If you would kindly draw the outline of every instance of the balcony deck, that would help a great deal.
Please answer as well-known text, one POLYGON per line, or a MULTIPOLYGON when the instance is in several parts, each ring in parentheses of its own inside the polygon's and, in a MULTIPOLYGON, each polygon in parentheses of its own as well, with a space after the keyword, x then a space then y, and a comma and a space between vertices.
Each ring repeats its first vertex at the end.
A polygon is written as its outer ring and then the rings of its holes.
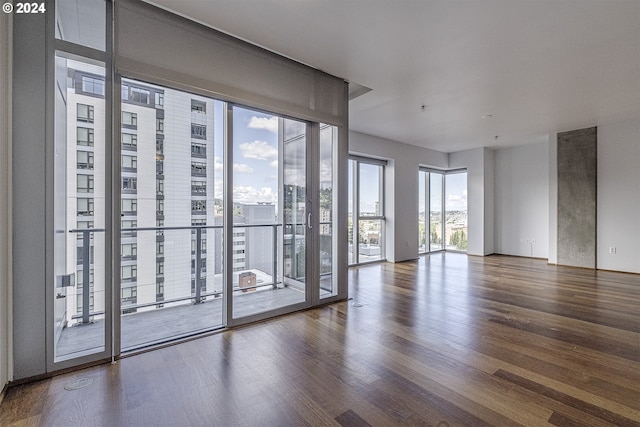
MULTIPOLYGON (((222 298, 210 298, 197 305, 185 300, 184 304, 121 315, 121 337, 123 350, 133 349, 197 333, 222 327, 222 298)), ((292 287, 277 288, 243 293, 234 293, 234 312, 236 318, 297 303, 304 301, 304 293, 292 287)), ((64 328, 56 347, 56 355, 65 359, 87 352, 92 352, 104 345, 104 320, 98 320, 89 324, 64 328)))

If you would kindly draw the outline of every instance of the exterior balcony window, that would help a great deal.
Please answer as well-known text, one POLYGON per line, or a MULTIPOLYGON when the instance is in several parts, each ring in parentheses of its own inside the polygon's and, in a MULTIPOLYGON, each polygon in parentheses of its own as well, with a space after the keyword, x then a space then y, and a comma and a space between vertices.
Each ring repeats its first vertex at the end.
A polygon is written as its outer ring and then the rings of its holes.
POLYGON ((191 125, 191 138, 194 139, 206 139, 206 125, 192 124, 191 125))
POLYGON ((133 151, 137 151, 137 134, 122 133, 121 138, 122 146, 123 150, 133 151))
POLYGON ((191 175, 194 176, 202 177, 206 177, 206 163, 192 162, 191 167, 191 175))

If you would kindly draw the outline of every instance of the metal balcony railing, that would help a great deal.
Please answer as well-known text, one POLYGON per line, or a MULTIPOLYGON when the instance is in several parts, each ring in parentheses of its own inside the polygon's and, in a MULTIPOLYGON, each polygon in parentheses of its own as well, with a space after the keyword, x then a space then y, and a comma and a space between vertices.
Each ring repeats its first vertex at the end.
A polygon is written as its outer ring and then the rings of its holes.
MULTIPOLYGON (((81 319, 81 324, 87 324, 91 322, 91 317, 104 314, 104 311, 90 311, 90 268, 84 268, 91 265, 90 251, 92 234, 105 232, 105 229, 89 228, 87 229, 73 229, 68 232, 81 235, 82 246, 81 255, 82 272, 82 314, 72 315, 72 319, 81 319)), ((223 292, 214 290, 209 292, 203 291, 202 284, 205 280, 202 273, 206 273, 206 266, 197 261, 195 265, 195 285, 192 294, 176 298, 130 304, 123 306, 122 310, 127 310, 162 305, 189 300, 196 304, 203 302, 206 298, 211 296, 216 297, 221 296, 223 292)), ((279 284, 283 284, 278 278, 278 262, 279 258, 278 243, 278 230, 283 224, 234 224, 233 229, 240 229, 271 228, 272 243, 271 283, 257 283, 253 285, 234 289, 234 293, 269 286, 276 290, 279 284)), ((202 225, 198 226, 170 227, 141 227, 121 228, 122 236, 135 236, 142 232, 154 232, 158 235, 163 235, 168 231, 190 230, 195 233, 195 259, 200 260, 207 250, 202 248, 203 238, 203 230, 220 230, 224 227, 220 225, 207 226, 202 225)), ((189 250, 190 257, 194 252, 189 250)), ((284 243, 284 247, 292 245, 284 243)))

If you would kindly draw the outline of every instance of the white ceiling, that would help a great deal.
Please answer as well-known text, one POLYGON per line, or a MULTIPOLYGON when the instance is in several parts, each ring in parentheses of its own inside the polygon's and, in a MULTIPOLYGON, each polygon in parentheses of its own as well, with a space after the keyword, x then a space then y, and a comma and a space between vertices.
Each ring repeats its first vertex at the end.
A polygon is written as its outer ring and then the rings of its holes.
POLYGON ((152 3, 293 59, 370 88, 371 92, 350 101, 350 129, 357 131, 446 152, 482 147, 512 146, 546 139, 549 133, 603 124, 640 116, 640 0, 187 0, 153 0, 152 3))

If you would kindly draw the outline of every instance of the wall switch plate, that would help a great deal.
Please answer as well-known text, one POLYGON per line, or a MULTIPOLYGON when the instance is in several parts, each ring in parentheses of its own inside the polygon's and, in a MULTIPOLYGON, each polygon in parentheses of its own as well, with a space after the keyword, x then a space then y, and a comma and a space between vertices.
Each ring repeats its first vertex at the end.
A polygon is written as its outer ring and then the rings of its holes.
POLYGON ((616 247, 609 247, 609 254, 616 254, 616 247))

